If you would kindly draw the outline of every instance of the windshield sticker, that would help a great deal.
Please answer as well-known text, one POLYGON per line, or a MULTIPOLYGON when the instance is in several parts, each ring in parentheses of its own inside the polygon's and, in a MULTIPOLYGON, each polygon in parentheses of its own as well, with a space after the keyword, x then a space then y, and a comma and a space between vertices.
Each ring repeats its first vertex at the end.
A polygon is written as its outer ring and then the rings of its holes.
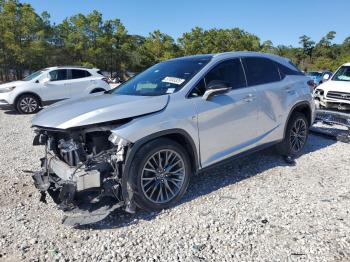
POLYGON ((161 81, 163 82, 173 84, 180 85, 186 80, 184 79, 183 79, 175 77, 166 77, 161 81))
POLYGON ((175 88, 168 88, 166 92, 167 94, 171 94, 175 92, 175 88))

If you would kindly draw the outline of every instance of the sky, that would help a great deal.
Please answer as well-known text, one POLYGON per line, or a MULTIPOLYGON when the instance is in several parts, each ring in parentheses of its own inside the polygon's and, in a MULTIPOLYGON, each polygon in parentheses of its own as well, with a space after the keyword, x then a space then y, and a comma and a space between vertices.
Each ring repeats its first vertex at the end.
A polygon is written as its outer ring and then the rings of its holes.
POLYGON ((245 0, 241 1, 227 0, 129 0, 120 1, 115 0, 21 0, 21 2, 30 3, 38 13, 48 10, 52 22, 59 23, 67 17, 80 13, 87 14, 93 10, 97 10, 102 13, 104 19, 120 19, 130 34, 137 34, 145 36, 157 29, 170 35, 175 39, 197 26, 207 29, 214 28, 233 28, 238 27, 250 33, 257 35, 262 41, 271 40, 275 46, 280 44, 298 46, 299 37, 305 34, 317 42, 328 32, 333 30, 337 32, 334 42, 339 43, 343 42, 346 37, 350 36, 349 16, 350 10, 350 0, 245 0))

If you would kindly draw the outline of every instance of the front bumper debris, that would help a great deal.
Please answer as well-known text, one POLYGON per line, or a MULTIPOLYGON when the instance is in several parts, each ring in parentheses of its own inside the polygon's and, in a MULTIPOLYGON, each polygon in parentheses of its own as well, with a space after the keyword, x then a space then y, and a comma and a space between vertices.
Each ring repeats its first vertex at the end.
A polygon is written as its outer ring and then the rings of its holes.
MULTIPOLYGON (((118 159, 118 152, 117 148, 110 149, 98 154, 97 159, 93 157, 89 161, 81 163, 75 166, 71 166, 48 150, 48 146, 46 146, 46 157, 41 159, 42 170, 33 175, 34 184, 41 194, 40 200, 46 203, 47 193, 57 205, 59 209, 65 212, 65 216, 63 223, 69 225, 83 225, 97 222, 103 219, 116 209, 125 206, 121 186, 121 180, 118 176, 115 165, 115 159, 118 159)), ((41 144, 49 140, 35 139, 41 144)))
MULTIPOLYGON (((84 225, 98 222, 105 218, 116 209, 124 206, 124 201, 120 200, 116 201, 115 197, 112 197, 111 194, 121 194, 115 184, 110 185, 111 188, 105 188, 105 190, 113 190, 114 192, 110 194, 106 192, 105 197, 100 197, 100 194, 91 192, 79 191, 78 183, 72 183, 69 181, 65 181, 59 189, 54 187, 52 181, 53 177, 42 171, 35 173, 33 176, 34 184, 41 194, 40 200, 46 204, 46 194, 48 194, 58 206, 58 208, 65 212, 65 216, 62 221, 64 224, 73 226, 84 225)), ((86 186, 86 176, 82 176, 82 185, 86 186)), ((92 185, 90 180, 87 184, 92 185)))
POLYGON ((346 143, 350 143, 350 113, 346 113, 334 111, 326 110, 316 110, 316 119, 314 125, 310 129, 310 131, 316 134, 322 135, 346 143), (325 124, 320 126, 318 123, 325 124), (338 127, 341 126, 342 128, 338 127))

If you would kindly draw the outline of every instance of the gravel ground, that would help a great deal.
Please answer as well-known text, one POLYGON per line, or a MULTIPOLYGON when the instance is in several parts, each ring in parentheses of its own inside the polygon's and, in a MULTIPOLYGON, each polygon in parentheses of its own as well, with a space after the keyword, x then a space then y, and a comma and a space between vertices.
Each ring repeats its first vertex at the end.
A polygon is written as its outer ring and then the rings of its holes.
POLYGON ((0 261, 69 261, 73 260, 84 261, 231 261, 350 261, 350 145, 311 135, 305 150, 305 154, 298 159, 296 166, 288 166, 277 156, 270 149, 215 168, 193 178, 189 191, 182 202, 174 208, 158 213, 147 213, 141 212, 131 215, 118 210, 103 221, 88 227, 74 228, 60 224, 63 217, 62 212, 57 210, 52 202, 45 204, 39 202, 39 196, 32 183, 30 171, 36 171, 44 149, 31 146, 33 135, 30 129, 31 116, 17 115, 11 112, 0 111, 0 128, 2 139, 0 150, 0 261))

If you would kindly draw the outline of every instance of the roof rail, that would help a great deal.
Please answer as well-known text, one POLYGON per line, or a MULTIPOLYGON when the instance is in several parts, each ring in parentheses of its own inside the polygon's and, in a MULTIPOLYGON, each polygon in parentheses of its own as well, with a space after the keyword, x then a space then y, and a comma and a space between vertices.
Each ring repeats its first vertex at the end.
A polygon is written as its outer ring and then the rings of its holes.
POLYGON ((67 67, 74 68, 83 68, 90 69, 94 69, 94 67, 83 66, 77 65, 61 65, 56 67, 59 68, 67 67))

